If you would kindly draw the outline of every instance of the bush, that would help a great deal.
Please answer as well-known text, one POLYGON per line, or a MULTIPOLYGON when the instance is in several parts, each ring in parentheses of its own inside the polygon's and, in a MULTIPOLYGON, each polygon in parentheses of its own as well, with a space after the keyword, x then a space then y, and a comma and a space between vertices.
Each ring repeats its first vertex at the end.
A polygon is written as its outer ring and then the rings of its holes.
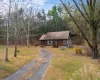
POLYGON ((74 49, 76 54, 78 54, 78 48, 76 46, 74 49))
POLYGON ((67 48, 63 47, 60 47, 60 50, 65 50, 67 48))
POLYGON ((75 54, 82 54, 82 48, 76 47, 73 49, 75 50, 75 54))
POLYGON ((78 50, 79 54, 82 54, 82 49, 80 47, 78 50))
POLYGON ((85 66, 78 71, 74 73, 72 73, 72 78, 71 76, 70 80, 100 80, 100 71, 94 72, 93 66, 91 65, 92 66, 83 65, 85 66))
POLYGON ((92 56, 92 52, 90 48, 86 46, 84 48, 85 53, 84 51, 84 55, 88 56, 92 56))

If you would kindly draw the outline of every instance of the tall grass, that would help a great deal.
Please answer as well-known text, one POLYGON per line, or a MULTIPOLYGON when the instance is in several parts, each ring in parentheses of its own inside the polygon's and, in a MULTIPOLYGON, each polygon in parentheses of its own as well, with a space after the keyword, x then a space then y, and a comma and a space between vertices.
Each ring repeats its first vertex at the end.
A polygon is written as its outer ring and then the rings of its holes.
POLYGON ((84 65, 83 68, 79 69, 80 70, 72 74, 73 76, 73 77, 69 79, 71 80, 100 80, 100 71, 95 72, 97 71, 94 72, 94 69, 92 65, 90 66, 88 66, 84 65))
POLYGON ((38 47, 33 47, 35 46, 28 48, 29 47, 24 47, 18 46, 19 53, 18 51, 16 59, 14 56, 13 58, 14 50, 14 46, 9 46, 9 62, 5 62, 4 60, 5 56, 5 47, 4 46, 0 46, 0 80, 3 80, 1 79, 11 74, 17 70, 22 66, 30 62, 31 61, 35 60, 38 56, 40 52, 39 53, 40 48, 38 47))

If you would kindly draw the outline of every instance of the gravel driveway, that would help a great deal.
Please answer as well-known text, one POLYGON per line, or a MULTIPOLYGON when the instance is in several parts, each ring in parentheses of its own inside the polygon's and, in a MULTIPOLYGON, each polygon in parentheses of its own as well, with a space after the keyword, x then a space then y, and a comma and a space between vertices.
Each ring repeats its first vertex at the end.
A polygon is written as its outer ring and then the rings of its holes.
POLYGON ((3 80, 42 80, 44 75, 45 75, 45 73, 47 69, 51 59, 52 59, 52 56, 50 52, 44 49, 41 49, 41 53, 38 59, 24 66, 16 72, 14 73, 10 76, 3 80))

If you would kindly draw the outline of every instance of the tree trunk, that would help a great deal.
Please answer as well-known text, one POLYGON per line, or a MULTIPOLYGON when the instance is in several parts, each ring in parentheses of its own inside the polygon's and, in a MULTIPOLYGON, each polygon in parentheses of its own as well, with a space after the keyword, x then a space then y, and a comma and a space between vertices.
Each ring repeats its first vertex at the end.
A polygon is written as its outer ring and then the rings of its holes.
POLYGON ((9 34, 8 29, 10 25, 9 26, 10 22, 10 17, 11 5, 11 0, 9 0, 9 10, 8 19, 7 30, 6 31, 7 35, 6 39, 7 37, 6 46, 6 52, 5 61, 8 62, 9 61, 8 58, 8 48, 9 38, 9 34))
POLYGON ((6 50, 5 61, 8 62, 9 61, 8 58, 8 47, 9 39, 9 35, 8 31, 9 23, 8 23, 6 31, 7 32, 6 36, 7 34, 6 39, 6 50))
MULTIPOLYGON (((9 60, 8 60, 8 43, 9 43, 9 32, 8 32, 9 22, 8 22, 7 29, 6 29, 6 56, 5 56, 5 60, 7 63, 9 60)), ((8 20, 9 21, 9 20, 8 20)))
POLYGON ((8 46, 6 44, 6 54, 5 61, 8 62, 9 61, 8 58, 8 46))
POLYGON ((29 47, 29 38, 27 38, 27 47, 29 47))
POLYGON ((98 56, 98 51, 97 46, 95 46, 92 51, 92 55, 93 59, 98 59, 99 55, 98 56))
POLYGON ((17 57, 17 45, 15 45, 15 48, 14 57, 17 57))
POLYGON ((28 24, 28 29, 26 34, 27 42, 27 46, 28 48, 30 44, 29 43, 30 31, 30 20, 28 24))
MULTIPOLYGON (((93 42, 92 46, 93 45, 92 49, 92 53, 93 57, 92 55, 93 59, 97 59, 99 56, 98 57, 98 53, 97 40, 97 31, 96 27, 92 27, 94 28, 92 35, 93 35, 93 39, 92 44, 93 42)), ((93 23, 91 26, 94 25, 93 23)))
POLYGON ((98 49, 96 48, 94 48, 92 52, 93 54, 93 59, 98 59, 99 55, 98 54, 98 49))
POLYGON ((7 36, 6 47, 6 52, 5 61, 9 61, 8 58, 8 37, 9 39, 8 32, 8 26, 7 29, 7 36))
POLYGON ((14 57, 17 57, 17 31, 15 26, 15 41, 14 39, 15 48, 14 57))

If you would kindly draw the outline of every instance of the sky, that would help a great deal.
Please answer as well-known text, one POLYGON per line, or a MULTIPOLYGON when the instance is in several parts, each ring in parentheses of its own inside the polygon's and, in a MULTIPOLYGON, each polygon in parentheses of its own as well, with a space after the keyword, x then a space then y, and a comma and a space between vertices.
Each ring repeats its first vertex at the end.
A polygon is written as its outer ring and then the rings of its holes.
POLYGON ((61 4, 60 0, 46 0, 47 3, 44 4, 41 8, 42 8, 47 12, 49 10, 55 5, 61 4))
MULTIPOLYGON (((36 6, 41 7, 45 4, 41 2, 45 2, 47 0, 15 0, 16 1, 14 2, 18 2, 17 3, 20 9, 20 7, 26 8, 33 7, 38 7, 36 6)), ((6 14, 9 8, 9 0, 0 0, 0 14, 6 14)), ((13 0, 12 1, 12 8, 14 8, 13 2, 14 3, 13 0)))
MULTIPOLYGON (((24 8, 28 7, 26 8, 35 7, 33 8, 38 7, 40 8, 38 9, 43 9, 47 12, 49 10, 55 5, 61 4, 60 0, 16 0, 14 1, 18 1, 17 2, 19 6, 20 7, 24 7, 24 8)), ((6 14, 9 8, 8 5, 9 7, 9 0, 0 0, 0 14, 6 14)), ((70 0, 65 0, 68 1, 70 0)), ((13 4, 12 7, 14 6, 13 4)), ((12 1, 13 1, 13 0, 12 0, 12 1)))

